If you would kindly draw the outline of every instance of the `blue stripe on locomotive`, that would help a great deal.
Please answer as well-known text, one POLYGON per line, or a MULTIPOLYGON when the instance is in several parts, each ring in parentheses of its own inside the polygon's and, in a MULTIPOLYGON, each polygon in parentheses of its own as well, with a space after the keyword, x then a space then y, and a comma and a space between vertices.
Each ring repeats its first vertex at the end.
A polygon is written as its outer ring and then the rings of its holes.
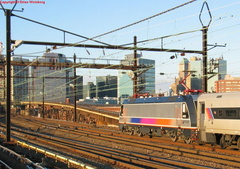
POLYGON ((186 96, 180 95, 182 96, 174 96, 160 97, 144 98, 137 98, 125 99, 122 104, 130 104, 147 103, 158 103, 175 102, 186 102, 187 99, 194 96, 190 95, 184 95, 186 96))
POLYGON ((131 122, 134 123, 140 123, 141 122, 141 118, 131 118, 131 122))

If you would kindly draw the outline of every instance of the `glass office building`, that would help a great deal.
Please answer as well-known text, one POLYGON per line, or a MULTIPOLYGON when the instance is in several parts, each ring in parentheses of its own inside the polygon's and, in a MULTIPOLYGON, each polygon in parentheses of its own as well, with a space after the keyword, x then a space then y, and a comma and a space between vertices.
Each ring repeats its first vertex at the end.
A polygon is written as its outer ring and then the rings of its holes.
MULTIPOLYGON (((137 74, 139 75, 137 81, 137 91, 139 94, 144 93, 154 94, 155 92, 155 60, 148 59, 142 58, 142 55, 138 54, 137 55, 137 63, 138 67, 137 74), (147 67, 152 67, 150 68, 145 68, 147 67)), ((130 71, 126 71, 120 70, 119 73, 118 93, 118 97, 120 97, 123 95, 127 95, 132 96, 133 94, 133 82, 132 77, 133 79, 134 72, 130 71)), ((128 54, 130 55, 126 55, 124 60, 121 60, 121 64, 126 65, 134 65, 134 55, 132 54, 128 54)))

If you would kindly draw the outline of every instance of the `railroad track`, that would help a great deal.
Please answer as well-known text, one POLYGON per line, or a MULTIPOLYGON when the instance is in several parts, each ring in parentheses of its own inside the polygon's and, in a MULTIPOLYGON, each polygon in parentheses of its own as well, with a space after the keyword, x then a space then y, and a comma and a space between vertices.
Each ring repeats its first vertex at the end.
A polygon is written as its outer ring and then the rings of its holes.
POLYGON ((1 160, 0 161, 0 167, 4 169, 11 169, 11 167, 9 167, 6 163, 1 160))
POLYGON ((41 146, 47 145, 47 147, 51 146, 54 150, 59 152, 63 151, 66 152, 66 151, 72 155, 74 154, 79 155, 79 154, 84 155, 89 158, 93 158, 98 160, 102 160, 113 165, 128 168, 167 168, 205 168, 202 166, 185 163, 167 159, 156 157, 148 157, 150 156, 138 153, 127 152, 124 150, 115 149, 104 146, 95 145, 81 142, 77 140, 56 137, 54 136, 49 136, 45 134, 36 133, 31 131, 25 131, 21 129, 20 130, 13 128, 14 132, 14 136, 18 139, 24 140, 32 144, 41 143, 41 146))
MULTIPOLYGON (((58 128, 59 129, 76 129, 80 128, 82 132, 85 131, 89 133, 95 134, 97 135, 102 134, 109 135, 113 135, 117 136, 121 135, 121 137, 128 138, 132 139, 134 137, 135 140, 142 140, 159 143, 160 144, 168 144, 180 147, 184 147, 190 149, 194 149, 204 151, 211 151, 219 153, 223 153, 231 155, 236 155, 240 156, 240 151, 232 150, 231 148, 225 149, 224 150, 219 147, 221 146, 213 146, 207 145, 203 146, 196 143, 191 144, 187 144, 183 142, 175 142, 169 141, 169 138, 161 137, 148 138, 147 136, 143 137, 137 137, 126 135, 127 134, 121 132, 118 127, 109 129, 107 128, 96 127, 92 125, 81 123, 74 123, 61 121, 60 123, 58 120, 50 120, 48 123, 46 120, 48 119, 31 118, 26 122, 32 122, 30 121, 34 120, 34 125, 33 129, 36 128, 34 129, 44 126, 52 127, 54 129, 58 128)), ((24 117, 23 120, 26 120, 26 117, 24 117)))
MULTIPOLYGON (((198 159, 204 161, 214 162, 220 164, 229 166, 238 167, 240 166, 240 157, 237 157, 229 156, 229 154, 224 155, 211 152, 202 151, 195 149, 183 148, 170 145, 157 144, 153 144, 153 142, 144 142, 142 138, 140 141, 138 137, 134 139, 132 138, 134 137, 127 138, 123 138, 121 134, 120 138, 118 134, 101 134, 93 132, 91 134, 88 132, 92 131, 88 129, 84 129, 76 130, 59 128, 58 130, 63 132, 67 132, 76 135, 80 136, 79 135, 88 137, 94 139, 99 139, 110 142, 113 142, 117 144, 123 144, 134 147, 138 147, 143 148, 149 150, 167 153, 171 155, 175 155, 185 157, 193 158, 198 159)), ((152 158, 153 159, 152 157, 148 155, 148 158, 152 158)), ((144 140, 148 140, 150 139, 146 139, 144 140)))
MULTIPOLYGON (((235 156, 229 156, 229 154, 223 155, 210 152, 203 151, 186 148, 179 148, 178 146, 159 144, 159 139, 151 139, 150 143, 148 138, 142 138, 131 136, 119 134, 119 130, 115 133, 106 131, 96 131, 96 128, 93 129, 84 127, 73 128, 72 124, 68 125, 66 123, 60 127, 58 126, 59 122, 53 121, 51 126, 44 122, 39 119, 35 119, 33 122, 36 128, 40 129, 40 131, 54 130, 59 132, 68 133, 64 135, 71 135, 74 137, 79 137, 81 138, 86 137, 92 140, 101 140, 105 142, 113 143, 117 145, 126 145, 129 147, 137 147, 148 150, 150 152, 160 152, 166 154, 170 156, 179 156, 185 158, 194 158, 203 161, 218 163, 224 166, 229 166, 237 168, 239 165, 240 158, 235 156), (46 126, 42 128, 41 126, 46 126), (53 125, 55 123, 57 125, 53 125)), ((189 165, 188 168, 201 168, 204 166, 193 165, 188 163, 180 162, 176 164, 170 163, 172 161, 177 162, 174 160, 169 160, 169 158, 160 158, 154 155, 154 153, 149 153, 146 155, 138 153, 130 152, 132 154, 126 154, 126 150, 121 153, 117 150, 108 148, 107 153, 108 155, 110 151, 115 152, 110 155, 114 160, 119 161, 127 160, 128 164, 131 165, 141 167, 145 166, 139 162, 140 158, 144 161, 151 161, 152 169, 153 168, 161 164, 152 164, 153 163, 164 163, 168 165, 179 167, 181 168, 189 165), (121 159, 114 159, 117 157, 121 157, 121 159), (132 158, 129 157, 132 156, 132 158)), ((30 136, 36 139, 41 137, 39 136, 30 136)), ((104 156, 106 159, 106 155, 100 154, 94 156, 104 156)), ((90 153, 95 154, 92 152, 101 152, 97 149, 90 153)), ((100 145, 100 149, 107 149, 102 147, 100 145)), ((68 137, 65 141, 70 140, 68 137)), ((62 143, 57 143, 55 144, 59 145, 62 143)), ((49 137, 44 139, 49 140, 49 137)), ((116 165, 116 162, 111 162, 116 165)), ((30 123, 31 119, 27 122, 30 123)), ((72 139, 71 142, 75 142, 72 139)), ((76 147, 72 148, 76 150, 76 147)), ((195 145, 192 147, 196 147, 195 145)), ((86 152, 86 150, 83 151, 86 152)))

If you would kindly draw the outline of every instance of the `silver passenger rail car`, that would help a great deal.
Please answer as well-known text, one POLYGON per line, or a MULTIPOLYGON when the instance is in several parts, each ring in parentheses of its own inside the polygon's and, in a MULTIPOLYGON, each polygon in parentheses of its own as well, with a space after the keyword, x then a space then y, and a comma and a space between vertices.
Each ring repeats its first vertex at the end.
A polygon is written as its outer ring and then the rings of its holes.
POLYGON ((201 95, 198 99, 198 109, 197 120, 199 133, 198 138, 202 143, 219 144, 223 149, 229 146, 233 147, 240 148, 240 92, 234 92, 232 93, 217 93, 205 94, 201 95))

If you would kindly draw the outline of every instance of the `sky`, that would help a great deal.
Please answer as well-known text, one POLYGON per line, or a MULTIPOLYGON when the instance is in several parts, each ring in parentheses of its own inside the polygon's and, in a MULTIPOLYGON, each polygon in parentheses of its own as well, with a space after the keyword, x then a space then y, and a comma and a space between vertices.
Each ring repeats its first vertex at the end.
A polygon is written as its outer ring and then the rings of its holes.
MULTIPOLYGON (((216 47, 208 51, 208 58, 216 58, 223 57, 227 62, 227 70, 229 75, 240 77, 240 59, 239 55, 240 49, 239 44, 240 26, 239 22, 240 16, 240 1, 236 0, 230 0, 226 1, 218 0, 197 0, 193 2, 155 17, 114 32, 96 38, 96 40, 113 45, 120 45, 132 43, 135 35, 138 41, 148 40, 156 38, 159 39, 136 44, 140 47, 174 49, 202 50, 202 25, 199 19, 199 15, 204 2, 208 4, 212 18, 208 31, 208 44, 227 45, 224 47, 216 47), (161 42, 161 37, 178 34, 184 32, 189 32, 181 35, 165 38, 161 42)), ((65 30, 89 38, 95 37, 155 15, 190 1, 190 0, 131 0, 124 0, 120 1, 112 0, 91 0, 87 1, 81 0, 47 0, 31 2, 26 0, 18 1, 13 13, 20 16, 65 30)), ((65 34, 61 31, 56 30, 31 22, 13 16, 11 19, 11 35, 13 40, 22 40, 52 42, 65 42, 69 43, 94 44, 100 44, 90 40, 67 34, 65 34)), ((183 58, 179 53, 138 51, 145 58, 155 60, 156 65, 156 91, 167 91, 169 85, 178 75, 178 65, 183 58), (173 60, 169 58, 173 55, 179 56, 173 60), (165 73, 162 77, 158 73, 165 73)), ((95 59, 95 63, 107 63, 107 61, 101 61, 100 58, 109 59, 108 63, 116 64, 114 60, 119 60, 124 59, 125 55, 133 53, 133 51, 127 50, 116 50, 84 48, 63 47, 51 52, 62 53, 71 60, 75 52, 79 62, 92 63, 93 61, 88 58, 95 59)), ((30 59, 38 56, 42 56, 46 48, 52 48, 49 46, 20 45, 14 52, 15 55, 19 55, 26 56, 30 59)), ((117 70, 97 70, 85 68, 76 70, 79 75, 84 75, 85 82, 89 80, 93 81, 96 76, 117 75, 117 70)), ((0 41, 6 46, 6 19, 3 10, 0 10, 0 41)), ((205 4, 201 15, 201 19, 205 27, 209 22, 209 14, 205 4)), ((10 10, 14 4, 9 4, 9 0, 2 0, 3 7, 10 10)), ((203 57, 198 54, 186 54, 184 57, 189 59, 191 56, 203 57)), ((4 49, 3 54, 7 53, 4 49)))

